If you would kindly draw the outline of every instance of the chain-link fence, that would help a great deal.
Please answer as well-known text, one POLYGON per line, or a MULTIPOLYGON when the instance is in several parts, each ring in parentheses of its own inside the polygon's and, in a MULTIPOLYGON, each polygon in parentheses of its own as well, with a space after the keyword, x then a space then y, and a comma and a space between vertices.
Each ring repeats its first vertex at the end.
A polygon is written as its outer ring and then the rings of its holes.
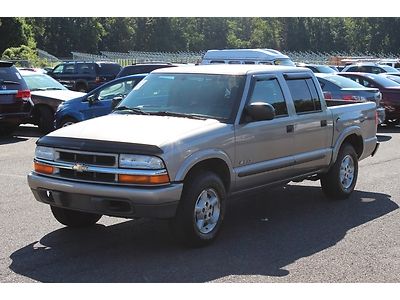
MULTIPOLYGON (((38 50, 38 57, 49 62, 49 66, 53 66, 62 61, 109 61, 116 62, 123 66, 140 63, 153 62, 185 63, 199 63, 206 51, 190 52, 191 51, 168 52, 153 52, 137 51, 121 52, 101 51, 100 54, 95 54, 72 51, 72 58, 58 58, 43 50, 38 50)), ((295 62, 299 62, 316 64, 339 65, 344 65, 347 61, 351 60, 355 61, 360 60, 368 60, 372 61, 380 59, 396 59, 400 57, 400 53, 371 53, 349 52, 340 52, 340 51, 325 53, 327 52, 297 51, 281 51, 287 55, 295 62)), ((19 61, 22 65, 34 67, 29 61, 19 61)))

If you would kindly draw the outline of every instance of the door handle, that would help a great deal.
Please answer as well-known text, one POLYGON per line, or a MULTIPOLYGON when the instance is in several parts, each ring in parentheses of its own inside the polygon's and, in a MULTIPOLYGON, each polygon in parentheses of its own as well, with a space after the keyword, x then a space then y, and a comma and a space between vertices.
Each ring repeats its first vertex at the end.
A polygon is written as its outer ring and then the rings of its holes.
POLYGON ((321 127, 326 127, 327 125, 327 120, 321 120, 320 125, 321 123, 321 127))
POLYGON ((286 128, 287 133, 291 133, 294 132, 294 125, 287 125, 286 128))

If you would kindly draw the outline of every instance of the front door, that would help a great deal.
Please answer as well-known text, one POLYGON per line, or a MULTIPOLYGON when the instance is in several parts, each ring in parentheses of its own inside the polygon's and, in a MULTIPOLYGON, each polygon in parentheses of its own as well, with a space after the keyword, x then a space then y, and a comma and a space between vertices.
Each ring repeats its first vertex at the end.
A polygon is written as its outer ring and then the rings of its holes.
POLYGON ((294 152, 293 121, 289 115, 288 106, 283 94, 278 78, 270 75, 261 76, 257 75, 252 80, 249 96, 246 105, 256 102, 263 102, 271 104, 275 108, 276 116, 273 120, 265 121, 249 121, 242 120, 235 128, 236 149, 235 162, 234 162, 236 177, 236 189, 241 190, 263 185, 264 183, 278 181, 290 177, 294 162, 293 156, 294 152))

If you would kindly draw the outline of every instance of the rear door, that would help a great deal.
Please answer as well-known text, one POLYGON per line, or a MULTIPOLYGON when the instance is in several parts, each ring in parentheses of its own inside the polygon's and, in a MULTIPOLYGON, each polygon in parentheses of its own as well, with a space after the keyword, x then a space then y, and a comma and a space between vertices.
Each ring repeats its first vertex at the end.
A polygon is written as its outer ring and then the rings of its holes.
POLYGON ((296 150, 295 157, 294 174, 297 175, 305 174, 325 167, 329 164, 331 153, 331 148, 333 129, 333 122, 329 111, 327 111, 325 102, 321 99, 317 89, 318 82, 314 81, 310 73, 290 73, 284 75, 288 87, 292 98, 295 111, 293 132, 294 134, 294 142, 293 146, 296 150))

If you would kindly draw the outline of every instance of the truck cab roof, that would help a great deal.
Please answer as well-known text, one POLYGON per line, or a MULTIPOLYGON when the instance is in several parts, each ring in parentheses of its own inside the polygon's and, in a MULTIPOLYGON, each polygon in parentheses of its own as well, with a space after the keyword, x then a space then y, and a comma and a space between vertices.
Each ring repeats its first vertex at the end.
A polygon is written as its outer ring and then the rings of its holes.
POLYGON ((158 69, 152 72, 153 74, 164 73, 177 73, 210 74, 233 75, 246 75, 250 73, 254 73, 277 72, 281 73, 284 72, 307 72, 311 73, 311 70, 307 68, 284 66, 262 65, 247 65, 243 64, 233 65, 224 64, 226 65, 216 64, 211 65, 207 65, 189 66, 169 68, 158 69))
POLYGON ((256 64, 279 65, 289 65, 294 66, 294 64, 287 55, 285 55, 278 51, 273 49, 225 49, 221 50, 208 50, 203 57, 201 64, 217 64, 221 63, 230 64, 256 64))

